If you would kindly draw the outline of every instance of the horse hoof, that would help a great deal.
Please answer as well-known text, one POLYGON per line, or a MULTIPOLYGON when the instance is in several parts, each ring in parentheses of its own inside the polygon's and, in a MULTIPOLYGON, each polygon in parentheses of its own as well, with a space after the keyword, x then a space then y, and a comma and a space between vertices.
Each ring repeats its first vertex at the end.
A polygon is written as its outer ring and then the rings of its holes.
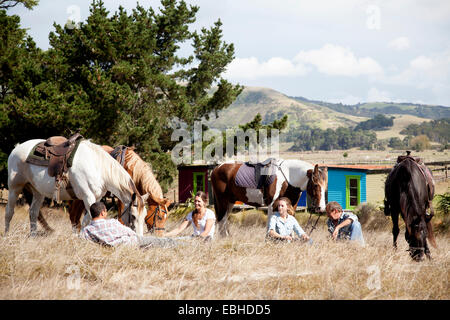
POLYGON ((49 235, 51 233, 47 231, 32 231, 34 232, 30 232, 29 237, 31 238, 44 237, 49 235))

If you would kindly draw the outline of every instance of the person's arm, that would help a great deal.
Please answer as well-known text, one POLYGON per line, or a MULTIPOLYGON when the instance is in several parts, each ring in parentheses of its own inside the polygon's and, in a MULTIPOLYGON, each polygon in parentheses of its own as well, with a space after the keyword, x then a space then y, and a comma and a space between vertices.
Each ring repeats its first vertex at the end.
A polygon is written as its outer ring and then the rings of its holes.
POLYGON ((189 220, 185 219, 178 227, 173 230, 169 232, 163 234, 165 235, 162 236, 168 237, 175 236, 182 232, 184 230, 189 226, 191 222, 189 220))
POLYGON ((215 222, 215 219, 207 219, 206 222, 204 231, 199 236, 204 238, 208 236, 211 230, 211 229, 215 222))
POLYGON ((345 219, 345 220, 335 227, 335 229, 332 235, 333 240, 336 240, 339 234, 339 231, 340 229, 349 225, 352 223, 353 223, 353 221, 352 217, 349 217, 345 219))
POLYGON ((279 234, 273 229, 270 229, 268 235, 271 237, 275 239, 286 240, 292 240, 292 237, 290 235, 284 236, 283 236, 279 234))
POLYGON ((129 227, 121 223, 116 219, 111 219, 111 220, 115 225, 115 226, 122 234, 130 236, 135 236, 137 235, 135 231, 134 231, 129 227))
POLYGON ((304 240, 308 240, 310 239, 308 235, 306 233, 301 227, 296 219, 294 217, 294 231, 300 238, 304 240))

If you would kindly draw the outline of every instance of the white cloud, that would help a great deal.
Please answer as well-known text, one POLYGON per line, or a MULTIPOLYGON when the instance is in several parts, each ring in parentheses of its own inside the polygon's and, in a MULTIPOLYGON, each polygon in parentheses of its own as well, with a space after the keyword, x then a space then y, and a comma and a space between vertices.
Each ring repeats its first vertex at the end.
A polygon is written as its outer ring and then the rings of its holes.
POLYGON ((279 57, 273 57, 266 61, 259 61, 257 57, 243 58, 237 58, 231 62, 227 69, 225 76, 230 79, 253 79, 267 77, 281 77, 304 76, 315 69, 319 72, 326 75, 354 77, 364 75, 378 75, 383 74, 383 68, 372 57, 356 57, 350 49, 338 45, 326 44, 322 48, 314 50, 301 51, 291 60, 279 57))
POLYGON ((413 69, 425 71, 430 70, 434 67, 435 63, 431 58, 424 56, 419 56, 411 61, 410 63, 410 67, 413 69))
POLYGON ((408 38, 406 37, 399 37, 389 42, 388 47, 392 48, 398 51, 404 50, 410 48, 410 42, 408 38))
POLYGON ((431 89, 440 92, 444 90, 449 90, 450 70, 450 50, 429 55, 421 55, 411 60, 405 69, 393 75, 379 78, 380 82, 393 85, 405 85, 412 86, 419 89, 431 89))
POLYGON ((331 44, 327 44, 317 50, 301 51, 294 59, 297 63, 310 64, 316 67, 319 72, 329 75, 342 76, 349 76, 353 77, 363 75, 375 75, 383 73, 382 67, 372 57, 365 57, 357 58, 349 48, 331 44))
POLYGON ((377 88, 373 87, 368 91, 367 103, 368 102, 391 102, 392 100, 390 93, 386 91, 378 90, 377 88))
POLYGON ((301 64, 295 63, 287 59, 279 57, 270 58, 270 59, 264 62, 260 62, 256 57, 251 57, 249 58, 237 58, 232 61, 228 67, 225 75, 227 78, 238 79, 253 79, 263 77, 270 77, 303 76, 309 71, 301 64))

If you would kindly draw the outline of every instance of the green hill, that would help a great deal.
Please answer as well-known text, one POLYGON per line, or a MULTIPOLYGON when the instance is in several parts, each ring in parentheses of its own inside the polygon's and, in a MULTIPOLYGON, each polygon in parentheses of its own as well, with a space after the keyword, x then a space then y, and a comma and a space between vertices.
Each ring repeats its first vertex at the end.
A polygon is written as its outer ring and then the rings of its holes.
POLYGON ((222 130, 251 122, 257 114, 261 114, 264 124, 270 123, 274 120, 281 119, 283 115, 288 114, 288 130, 293 129, 292 132, 297 132, 296 128, 305 125, 315 128, 326 129, 335 129, 339 127, 355 127, 359 123, 375 117, 378 113, 389 117, 394 117, 394 126, 386 130, 376 131, 377 139, 387 139, 394 137, 404 138, 405 134, 399 133, 410 124, 420 124, 426 121, 450 117, 450 107, 426 105, 407 103, 390 103, 380 102, 351 105, 335 104, 326 102, 310 100, 302 97, 290 97, 270 88, 254 87, 245 87, 234 103, 225 110, 220 111, 218 119, 211 119, 205 123, 211 128, 222 130))
POLYGON ((318 104, 305 103, 289 97, 272 89, 256 87, 246 87, 243 91, 232 105, 224 110, 220 111, 218 118, 208 121, 207 125, 219 129, 224 129, 246 123, 252 120, 260 112, 264 123, 269 123, 276 119, 280 119, 286 113, 289 117, 289 126, 307 125, 323 129, 340 126, 355 126, 360 122, 368 119, 368 117, 362 116, 355 116, 343 113, 318 104))
POLYGON ((373 117, 378 114, 382 114, 386 115, 391 114, 406 114, 435 120, 450 117, 450 108, 445 106, 426 105, 409 103, 396 103, 378 102, 364 103, 353 105, 349 105, 337 104, 319 101, 311 100, 301 97, 290 97, 293 99, 302 103, 316 105, 320 105, 345 114, 362 116, 365 117, 373 117))

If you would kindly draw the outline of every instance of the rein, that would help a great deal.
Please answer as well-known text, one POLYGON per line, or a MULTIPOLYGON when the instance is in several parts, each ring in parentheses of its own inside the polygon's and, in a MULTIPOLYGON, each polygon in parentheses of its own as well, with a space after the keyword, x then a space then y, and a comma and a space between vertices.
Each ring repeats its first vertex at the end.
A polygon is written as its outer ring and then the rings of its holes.
MULTIPOLYGON (((312 226, 311 224, 311 229, 308 235, 309 237, 312 233, 316 228, 316 226, 322 214, 320 212, 316 220, 312 226)), ((307 222, 305 229, 307 229, 311 222, 311 219, 313 214, 311 212, 307 222)))
MULTIPOLYGON (((283 171, 281 166, 284 161, 283 159, 282 162, 280 164, 276 164, 275 162, 274 166, 275 166, 279 169, 285 179, 285 180, 288 184, 288 186, 294 186, 291 184, 290 183, 287 178, 283 171)), ((300 190, 303 191, 305 190, 301 190, 301 188, 300 187, 300 190)))

